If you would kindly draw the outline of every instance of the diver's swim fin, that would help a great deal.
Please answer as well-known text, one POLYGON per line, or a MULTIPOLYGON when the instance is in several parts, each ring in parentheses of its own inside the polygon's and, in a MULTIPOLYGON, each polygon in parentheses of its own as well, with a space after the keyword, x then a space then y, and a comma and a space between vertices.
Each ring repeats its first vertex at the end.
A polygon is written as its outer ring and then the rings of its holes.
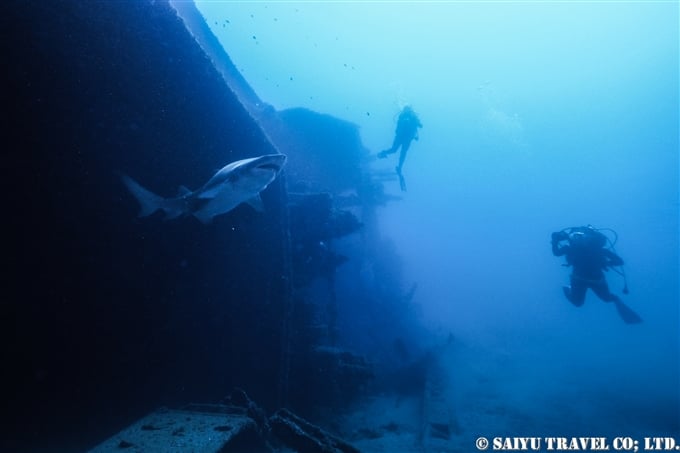
POLYGON ((400 186, 401 190, 405 192, 407 190, 406 187, 405 179, 404 179, 403 175, 400 174, 399 177, 400 182, 400 186))
POLYGON ((621 318, 625 323, 630 324, 637 324, 643 321, 641 317, 629 307, 620 301, 614 302, 618 313, 621 318))
POLYGON ((404 178, 399 167, 396 167, 395 169, 398 175, 399 179, 400 186, 401 190, 405 192, 407 190, 406 187, 405 179, 404 178))

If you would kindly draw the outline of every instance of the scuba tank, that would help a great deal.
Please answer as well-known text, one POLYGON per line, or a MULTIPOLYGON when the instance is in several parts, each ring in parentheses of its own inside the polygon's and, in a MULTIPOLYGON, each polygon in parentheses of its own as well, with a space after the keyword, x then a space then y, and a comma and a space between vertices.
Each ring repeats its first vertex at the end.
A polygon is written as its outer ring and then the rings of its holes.
POLYGON ((584 248, 595 249, 604 248, 607 244, 609 242, 607 236, 606 236, 598 230, 589 225, 586 226, 569 228, 565 233, 567 233, 570 246, 577 248, 584 248))

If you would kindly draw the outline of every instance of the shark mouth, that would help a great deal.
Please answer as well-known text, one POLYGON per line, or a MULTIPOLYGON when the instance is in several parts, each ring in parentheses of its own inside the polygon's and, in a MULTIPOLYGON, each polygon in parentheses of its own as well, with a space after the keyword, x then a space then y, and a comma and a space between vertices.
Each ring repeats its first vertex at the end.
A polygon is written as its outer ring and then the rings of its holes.
POLYGON ((262 164, 258 166, 258 168, 267 170, 271 170, 275 172, 278 172, 281 168, 281 166, 274 164, 262 164))

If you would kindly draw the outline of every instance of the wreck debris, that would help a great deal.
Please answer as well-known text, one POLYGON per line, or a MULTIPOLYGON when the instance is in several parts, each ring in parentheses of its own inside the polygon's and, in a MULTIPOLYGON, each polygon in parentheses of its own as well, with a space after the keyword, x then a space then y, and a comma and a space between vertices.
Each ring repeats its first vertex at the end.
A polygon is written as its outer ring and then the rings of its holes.
POLYGON ((311 453, 359 453, 359 450, 349 444, 301 418, 286 409, 279 409, 270 419, 270 423, 273 434, 288 447, 300 452, 311 453))

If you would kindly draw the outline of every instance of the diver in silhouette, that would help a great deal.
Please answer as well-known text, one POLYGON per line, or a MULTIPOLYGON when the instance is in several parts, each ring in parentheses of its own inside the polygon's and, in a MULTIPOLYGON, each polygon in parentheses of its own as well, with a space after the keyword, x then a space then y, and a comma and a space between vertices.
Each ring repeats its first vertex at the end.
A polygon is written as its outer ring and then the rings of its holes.
MULTIPOLYGON (((566 256, 567 265, 573 268, 570 278, 571 286, 563 286, 563 291, 567 299, 575 306, 582 306, 585 300, 586 293, 589 288, 602 300, 606 302, 613 302, 623 320, 628 323, 636 323, 641 322, 640 317, 623 303, 619 297, 610 291, 603 271, 623 266, 623 261, 612 249, 613 243, 600 231, 589 225, 578 227, 568 228, 557 232, 553 232, 551 236, 552 253, 556 256, 566 256)), ((623 290, 624 294, 628 293, 627 283, 623 290)), ((618 271, 625 279, 625 275, 622 270, 618 271)))
POLYGON ((402 110, 399 115, 394 139, 391 148, 382 151, 377 154, 378 158, 384 158, 400 149, 399 163, 395 169, 400 178, 401 189, 405 191, 405 183, 402 174, 402 167, 412 140, 419 140, 418 130, 422 125, 419 118, 412 108, 407 105, 402 110))

